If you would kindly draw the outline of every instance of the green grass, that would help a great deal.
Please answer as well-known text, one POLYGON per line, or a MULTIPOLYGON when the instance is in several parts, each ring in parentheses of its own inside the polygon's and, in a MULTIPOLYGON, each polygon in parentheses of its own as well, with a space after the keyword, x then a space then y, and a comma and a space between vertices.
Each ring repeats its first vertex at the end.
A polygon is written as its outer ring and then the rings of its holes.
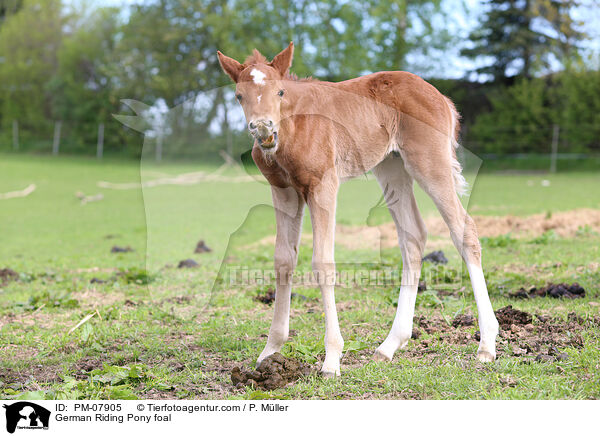
MULTIPOLYGON (((97 161, 89 159, 1 155, 0 160, 0 193, 19 190, 34 182, 38 189, 26 198, 0 200, 0 268, 13 268, 21 277, 0 290, 0 397, 7 398, 388 398, 600 398, 600 340, 598 327, 585 331, 583 348, 565 347, 570 359, 563 363, 524 362, 504 349, 495 363, 483 366, 474 359, 477 343, 455 344, 426 333, 388 364, 372 362, 369 357, 391 327, 397 295, 396 286, 353 286, 335 291, 346 348, 341 379, 324 380, 315 375, 269 394, 231 388, 228 371, 235 365, 251 366, 265 344, 272 308, 255 301, 253 297, 269 286, 219 286, 210 294, 224 255, 231 265, 246 265, 258 269, 271 269, 273 246, 255 242, 274 233, 275 223, 267 184, 211 182, 184 186, 161 186, 147 189, 113 190, 98 188, 97 181, 140 182, 140 165, 133 162, 97 161), (81 205, 74 193, 103 194, 104 200, 81 205), (421 340, 433 340, 431 356, 415 357, 421 340), (193 269, 175 269, 179 260, 193 257, 201 266, 193 269), (214 252, 194 255, 197 240, 204 239, 214 252), (135 252, 115 254, 110 252, 112 245, 131 246, 135 252), (105 283, 89 283, 92 278, 104 279, 105 283)), ((569 240, 550 233, 527 239, 517 239, 509 235, 484 240, 484 264, 495 309, 510 304, 525 311, 565 318, 571 311, 589 320, 598 313, 600 274, 598 266, 600 235, 584 228, 569 240), (510 290, 552 282, 580 282, 587 290, 586 298, 575 300, 536 299, 527 301, 508 299, 510 290)), ((482 174, 477 178, 468 205, 473 214, 504 215, 548 214, 578 208, 600 208, 600 176, 592 173, 560 173, 556 175, 530 174, 482 174)), ((453 318, 457 312, 477 312, 468 281, 455 249, 444 247, 451 264, 444 268, 425 265, 423 275, 433 287, 418 298, 416 316, 453 318)), ((293 301, 291 326, 296 332, 282 352, 311 363, 322 360, 324 324, 318 289, 307 285, 293 289, 308 299, 293 301)), ((377 182, 367 177, 345 183, 340 193, 337 222, 346 225, 366 225, 371 209, 381 197, 377 182)), ((143 165, 142 179, 216 168, 189 165, 143 165)), ((377 258, 378 254, 365 249, 353 251, 338 244, 335 254, 342 268, 351 268, 356 259, 377 258)), ((399 250, 384 249, 381 264, 370 266, 371 270, 400 265, 399 250)), ((310 272, 311 247, 305 243, 300 249, 299 271, 310 272)), ((417 189, 417 199, 425 216, 436 215, 432 202, 417 189)), ((376 221, 389 220, 387 213, 379 213, 376 221)), ((305 219, 305 232, 310 232, 310 219, 305 219)), ((464 330, 474 334, 477 327, 464 330)))

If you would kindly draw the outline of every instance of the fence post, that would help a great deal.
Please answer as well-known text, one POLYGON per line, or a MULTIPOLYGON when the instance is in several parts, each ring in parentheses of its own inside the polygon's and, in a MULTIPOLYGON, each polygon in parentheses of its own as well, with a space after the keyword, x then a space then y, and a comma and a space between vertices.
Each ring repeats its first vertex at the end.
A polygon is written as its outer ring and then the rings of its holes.
POLYGON ((226 139, 227 143, 226 150, 227 148, 227 153, 229 156, 233 156, 233 150, 232 137, 231 130, 228 125, 227 130, 226 139))
POLYGON ((16 151, 20 150, 19 149, 19 139, 18 122, 17 120, 13 120, 12 126, 13 132, 13 149, 16 151))
POLYGON ((559 132, 560 130, 559 125, 555 124, 554 123, 553 128, 552 144, 551 159, 550 172, 552 173, 556 173, 556 165, 558 148, 559 136, 559 132))
POLYGON ((156 151, 155 149, 156 154, 155 156, 156 162, 161 162, 162 160, 163 140, 163 135, 162 131, 160 132, 159 132, 157 137, 156 140, 156 151))
POLYGON ((223 127, 226 131, 225 130, 226 136, 226 151, 229 156, 233 156, 231 131, 228 118, 228 113, 227 100, 225 99, 223 104, 224 112, 224 120, 223 127))
POLYGON ((62 123, 62 121, 57 121, 55 124, 52 152, 53 155, 58 155, 59 151, 60 139, 60 135, 62 123))
POLYGON ((104 124, 100 123, 98 127, 97 151, 97 158, 102 160, 103 156, 103 152, 104 132, 104 124))

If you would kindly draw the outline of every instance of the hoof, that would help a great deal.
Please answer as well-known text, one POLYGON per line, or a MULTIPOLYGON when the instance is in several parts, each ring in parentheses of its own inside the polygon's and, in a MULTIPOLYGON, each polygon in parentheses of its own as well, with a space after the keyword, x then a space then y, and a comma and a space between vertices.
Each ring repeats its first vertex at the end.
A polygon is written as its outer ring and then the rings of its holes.
POLYGON ((269 352, 265 350, 263 350, 263 351, 259 356, 256 362, 256 368, 258 368, 264 360, 268 358, 270 356, 276 353, 278 351, 271 351, 269 352))
POLYGON ((494 355, 487 351, 480 351, 477 353, 477 357, 480 362, 488 363, 489 362, 493 362, 495 359, 495 355, 494 355))
POLYGON ((259 356, 259 357, 256 361, 255 367, 258 368, 267 356, 259 356))
POLYGON ((268 356, 265 357, 261 359, 257 359, 255 366, 255 369, 259 369, 261 365, 267 357, 270 357, 268 356))
POLYGON ((322 377, 327 379, 331 378, 335 378, 341 374, 335 372, 329 371, 321 371, 321 375, 322 377))
POLYGON ((381 362, 390 362, 392 359, 389 357, 383 354, 381 351, 377 350, 376 350, 372 357, 374 361, 381 362))

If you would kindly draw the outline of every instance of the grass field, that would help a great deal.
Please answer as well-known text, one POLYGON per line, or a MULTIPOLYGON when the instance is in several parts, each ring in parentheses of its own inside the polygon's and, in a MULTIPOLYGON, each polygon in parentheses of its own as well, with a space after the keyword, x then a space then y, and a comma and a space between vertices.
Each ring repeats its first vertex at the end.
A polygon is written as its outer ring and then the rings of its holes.
MULTIPOLYGON (((125 183, 214 168, 191 165, 143 165, 141 177, 139 163, 84 159, 2 155, 0 159, 0 193, 19 190, 34 182, 38 188, 26 198, 0 200, 0 267, 17 271, 19 280, 0 282, 0 398, 94 399, 117 398, 277 398, 562 399, 600 398, 600 236, 595 228, 583 224, 566 237, 558 230, 535 235, 499 235, 484 239, 484 264, 494 309, 510 305, 533 315, 532 326, 508 326, 498 345, 498 360, 491 364, 480 364, 475 357, 477 325, 451 327, 456 315, 477 313, 470 286, 455 249, 443 235, 432 235, 429 249, 443 249, 450 262, 445 266, 425 265, 423 275, 429 286, 417 299, 415 328, 421 333, 388 364, 371 362, 370 355, 386 336, 394 315, 398 286, 346 286, 335 291, 345 344, 341 378, 331 380, 312 375, 284 388, 269 392, 231 386, 230 371, 235 366, 251 367, 265 343, 273 309, 253 298, 269 289, 269 284, 229 286, 227 281, 212 289, 225 256, 229 265, 271 270, 273 246, 267 242, 275 227, 268 185, 258 182, 236 183, 220 181, 119 190, 98 188, 97 181, 125 183), (584 299, 541 298, 521 300, 508 297, 509 292, 553 282, 579 282, 587 291, 584 299), (103 200, 82 205, 74 193, 80 191, 87 195, 103 193, 103 200), (195 243, 202 238, 214 251, 194 255, 195 243), (177 263, 192 257, 200 266, 179 270, 177 263), (113 245, 130 246, 133 252, 111 253, 113 245)), ((479 174, 467 206, 473 215, 493 216, 542 214, 542 221, 565 211, 600 209, 600 174, 588 172, 555 174, 479 174)), ((317 288, 305 284, 293 290, 305 298, 292 299, 291 337, 282 352, 316 366, 323 357, 324 320, 317 288)), ((375 214, 377 225, 389 220, 389 214, 372 211, 381 194, 375 181, 367 177, 343 185, 336 219, 342 227, 368 230, 375 214)), ((338 243, 335 257, 344 268, 377 261, 372 268, 395 269, 401 264, 399 251, 385 246, 381 251, 338 243)), ((299 272, 310 272, 311 247, 309 240, 300 249, 299 272)), ((420 191, 416 193, 425 218, 437 216, 431 202, 420 191)), ((305 219, 305 233, 310 234, 310 219, 305 219)), ((240 175, 230 168, 221 175, 240 175)), ((574 212, 567 218, 576 222, 579 212, 574 212)))

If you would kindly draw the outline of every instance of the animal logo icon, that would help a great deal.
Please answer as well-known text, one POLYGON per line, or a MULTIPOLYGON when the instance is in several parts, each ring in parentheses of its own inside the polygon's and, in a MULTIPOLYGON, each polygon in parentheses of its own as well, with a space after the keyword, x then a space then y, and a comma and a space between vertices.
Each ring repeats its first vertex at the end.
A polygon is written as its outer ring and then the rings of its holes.
POLYGON ((6 410, 6 428, 9 433, 14 433, 17 428, 30 429, 48 429, 51 412, 42 406, 30 402, 22 401, 7 405, 2 405, 6 410))

